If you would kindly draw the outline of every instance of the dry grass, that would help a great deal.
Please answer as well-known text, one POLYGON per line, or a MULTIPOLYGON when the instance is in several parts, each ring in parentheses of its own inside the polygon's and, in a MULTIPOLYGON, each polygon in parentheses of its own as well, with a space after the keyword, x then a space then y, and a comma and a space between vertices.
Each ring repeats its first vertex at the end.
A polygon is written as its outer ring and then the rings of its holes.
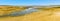
POLYGON ((60 21, 60 16, 56 16, 58 15, 54 13, 60 12, 60 8, 52 8, 50 9, 42 9, 37 12, 35 12, 28 14, 24 15, 24 16, 12 17, 0 18, 0 21, 60 21))
POLYGON ((8 7, 0 6, 0 15, 6 14, 10 13, 14 11, 20 11, 25 9, 22 7, 17 7, 19 8, 15 7, 8 7))

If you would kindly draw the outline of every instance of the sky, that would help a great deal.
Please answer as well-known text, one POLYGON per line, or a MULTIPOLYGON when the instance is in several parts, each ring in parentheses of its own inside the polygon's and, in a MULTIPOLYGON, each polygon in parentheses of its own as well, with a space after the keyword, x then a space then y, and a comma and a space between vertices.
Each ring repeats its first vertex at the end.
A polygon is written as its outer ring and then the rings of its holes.
POLYGON ((0 0, 0 5, 60 5, 60 0, 0 0))

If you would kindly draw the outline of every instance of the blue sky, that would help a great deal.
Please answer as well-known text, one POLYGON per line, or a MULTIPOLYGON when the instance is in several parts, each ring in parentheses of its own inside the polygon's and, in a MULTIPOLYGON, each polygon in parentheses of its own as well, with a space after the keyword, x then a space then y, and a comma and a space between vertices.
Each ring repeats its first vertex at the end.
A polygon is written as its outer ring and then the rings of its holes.
POLYGON ((60 0, 0 0, 0 5, 60 5, 60 0))

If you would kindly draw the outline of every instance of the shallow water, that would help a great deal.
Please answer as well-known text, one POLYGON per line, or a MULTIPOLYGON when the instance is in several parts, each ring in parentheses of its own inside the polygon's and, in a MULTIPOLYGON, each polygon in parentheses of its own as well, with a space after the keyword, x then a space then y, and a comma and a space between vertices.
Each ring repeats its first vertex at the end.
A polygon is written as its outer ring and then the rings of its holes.
POLYGON ((0 16, 1 17, 3 17, 6 16, 4 17, 9 16, 22 16, 26 14, 32 13, 33 12, 37 12, 38 10, 33 8, 29 8, 21 11, 14 11, 8 14, 6 14, 2 16, 0 16))
POLYGON ((12 16, 16 16, 28 14, 34 12, 39 11, 36 9, 30 8, 32 9, 26 9, 21 11, 15 12, 13 12, 9 15, 12 16))

